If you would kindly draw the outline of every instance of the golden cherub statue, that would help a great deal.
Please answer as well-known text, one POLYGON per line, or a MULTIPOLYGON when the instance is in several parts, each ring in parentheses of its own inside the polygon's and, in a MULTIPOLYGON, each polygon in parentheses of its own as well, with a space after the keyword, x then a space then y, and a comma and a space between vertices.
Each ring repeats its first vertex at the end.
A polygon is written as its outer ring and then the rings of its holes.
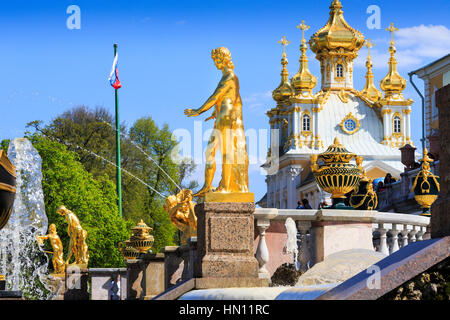
POLYGON ((172 195, 167 198, 165 203, 164 208, 169 215, 171 221, 175 227, 179 229, 182 233, 181 244, 187 244, 187 239, 191 237, 197 237, 197 218, 194 211, 193 192, 188 189, 183 189, 176 195, 172 195))
POLYGON ((53 252, 46 252, 54 255, 52 261, 53 265, 54 273, 62 275, 65 274, 65 262, 63 256, 63 246, 59 236, 58 237, 56 226, 54 223, 49 226, 49 234, 42 236, 36 236, 39 246, 43 246, 45 240, 50 240, 50 243, 53 249, 53 252))
POLYGON ((73 212, 69 210, 64 206, 60 206, 57 213, 65 217, 68 227, 67 231, 70 238, 69 247, 69 258, 65 261, 68 265, 73 254, 75 260, 74 265, 85 268, 87 267, 89 258, 88 247, 86 243, 87 233, 81 226, 78 218, 73 212))
POLYGON ((239 81, 234 72, 234 65, 231 59, 231 53, 226 47, 221 47, 213 50, 211 55, 216 67, 221 70, 223 75, 215 91, 203 105, 197 109, 186 109, 184 112, 187 116, 192 117, 200 115, 215 106, 212 116, 205 120, 215 119, 214 130, 210 137, 206 151, 205 180, 204 186, 195 196, 204 196, 205 194, 213 191, 212 184, 216 167, 215 156, 217 149, 220 148, 223 160, 222 165, 222 178, 216 191, 214 192, 231 193, 249 193, 248 172, 248 158, 246 140, 244 129, 242 113, 242 100, 239 91, 239 81))

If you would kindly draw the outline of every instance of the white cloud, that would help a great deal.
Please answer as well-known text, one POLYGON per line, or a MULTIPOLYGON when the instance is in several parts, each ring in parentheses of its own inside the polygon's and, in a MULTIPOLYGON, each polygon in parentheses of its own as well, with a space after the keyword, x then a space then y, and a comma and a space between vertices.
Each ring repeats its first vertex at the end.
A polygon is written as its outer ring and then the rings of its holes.
POLYGON ((242 99, 245 106, 251 109, 254 109, 267 106, 267 104, 271 102, 272 96, 272 91, 267 91, 265 92, 259 92, 253 93, 247 96, 242 99))
MULTIPOLYGON (((410 69, 413 67, 419 67, 428 62, 442 57, 450 53, 450 31, 446 26, 440 25, 431 25, 425 26, 424 24, 407 28, 402 28, 394 34, 395 44, 397 51, 396 56, 399 69, 405 68, 410 69)), ((388 63, 389 57, 388 49, 390 38, 388 34, 386 38, 374 40, 376 47, 370 50, 374 66, 377 69, 386 68, 388 63)), ((367 48, 360 51, 359 57, 355 61, 355 67, 365 67, 365 63, 367 54, 367 48)))

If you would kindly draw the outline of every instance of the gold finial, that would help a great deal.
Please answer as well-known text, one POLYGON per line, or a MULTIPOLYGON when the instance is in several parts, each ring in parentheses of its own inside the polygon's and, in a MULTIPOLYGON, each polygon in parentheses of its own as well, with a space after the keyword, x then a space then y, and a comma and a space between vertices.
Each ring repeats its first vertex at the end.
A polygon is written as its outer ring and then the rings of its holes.
POLYGON ((400 93, 406 88, 406 80, 398 73, 397 68, 397 62, 395 56, 396 51, 394 37, 394 32, 398 31, 399 29, 395 27, 392 22, 389 27, 385 29, 391 33, 391 40, 389 50, 390 54, 389 65, 389 69, 388 73, 384 79, 380 83, 381 88, 385 93, 385 99, 389 99, 395 95, 397 95, 404 100, 400 93))
POLYGON ((368 54, 366 64, 367 69, 366 78, 366 83, 364 88, 361 92, 362 95, 368 99, 374 102, 375 102, 379 101, 382 97, 382 93, 376 88, 373 79, 374 81, 374 76, 372 71, 372 67, 373 65, 371 59, 370 53, 370 49, 374 47, 374 44, 370 41, 369 37, 365 42, 364 45, 368 50, 368 54))
POLYGON ((297 26, 297 29, 301 29, 302 31, 302 43, 306 42, 305 37, 305 31, 310 29, 310 26, 306 25, 304 20, 302 20, 302 23, 297 26))
POLYGON ((317 78, 309 71, 307 63, 308 59, 306 54, 307 48, 305 37, 305 31, 311 28, 307 25, 306 25, 304 20, 301 21, 303 22, 296 27, 302 31, 302 39, 300 47, 301 53, 300 64, 300 68, 298 73, 291 79, 292 85, 294 87, 296 94, 300 94, 304 98, 308 96, 312 96, 312 89, 316 86, 317 82, 317 78))
POLYGON ((277 42, 283 46, 283 54, 285 54, 285 52, 286 46, 290 44, 291 42, 287 40, 285 36, 283 36, 281 40, 280 40, 277 42))
POLYGON ((389 31, 391 34, 391 44, 395 43, 394 42, 394 32, 399 31, 399 29, 395 27, 393 22, 392 21, 390 25, 387 29, 386 27, 386 31, 389 31))
POLYGON ((283 46, 283 53, 281 61, 282 67, 281 78, 281 82, 279 86, 274 90, 272 95, 274 100, 282 104, 287 99, 295 93, 291 86, 289 82, 289 73, 286 67, 288 63, 287 55, 285 50, 287 45, 289 45, 291 42, 287 40, 284 35, 281 40, 277 42, 283 46))

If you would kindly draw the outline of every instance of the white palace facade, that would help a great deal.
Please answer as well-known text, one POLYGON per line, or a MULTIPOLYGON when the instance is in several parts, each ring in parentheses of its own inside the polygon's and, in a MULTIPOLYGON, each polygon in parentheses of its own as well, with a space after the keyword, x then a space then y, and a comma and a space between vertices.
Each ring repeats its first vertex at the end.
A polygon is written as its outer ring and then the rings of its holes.
MULTIPOLYGON (((309 47, 315 54, 321 68, 321 84, 319 89, 317 78, 308 70, 307 45, 304 34, 310 28, 303 23, 297 27, 304 32, 300 48, 301 54, 299 71, 290 80, 286 66, 288 61, 283 48, 281 82, 273 92, 273 98, 276 102, 276 106, 267 112, 271 129, 279 134, 272 135, 271 146, 265 167, 268 171, 267 180, 267 207, 295 209, 298 201, 304 198, 308 199, 314 209, 329 196, 321 191, 314 179, 310 169, 310 155, 323 152, 333 141, 336 136, 349 151, 364 157, 364 166, 368 177, 372 179, 383 177, 389 172, 398 180, 404 167, 400 160, 401 154, 399 148, 407 144, 412 145, 410 119, 412 100, 403 98, 402 92, 406 86, 406 81, 397 71, 396 51, 393 33, 397 30, 392 24, 387 30, 391 32, 389 68, 386 77, 380 81, 381 92, 375 87, 370 50, 373 45, 360 32, 350 27, 343 17, 342 5, 339 0, 333 0, 330 7, 330 16, 326 25, 313 34, 309 42, 309 47), (360 92, 353 87, 353 63, 363 45, 369 49, 366 65, 367 69, 365 86, 360 92)), ((289 43, 284 36, 280 42, 284 47, 289 43)))

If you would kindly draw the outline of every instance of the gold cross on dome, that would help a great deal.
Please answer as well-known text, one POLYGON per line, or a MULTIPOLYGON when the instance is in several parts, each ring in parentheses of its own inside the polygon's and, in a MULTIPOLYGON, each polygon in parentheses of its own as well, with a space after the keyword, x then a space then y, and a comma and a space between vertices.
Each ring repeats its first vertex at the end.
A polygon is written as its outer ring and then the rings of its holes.
POLYGON ((280 40, 277 42, 283 46, 283 53, 285 53, 285 50, 286 46, 290 44, 291 42, 287 40, 285 36, 283 36, 281 40, 280 40))
POLYGON ((374 47, 374 45, 370 40, 368 37, 364 43, 364 46, 368 48, 368 54, 370 57, 370 49, 374 47))
POLYGON ((304 34, 305 36, 305 31, 309 29, 311 29, 309 28, 311 27, 306 25, 304 20, 303 19, 301 24, 297 26, 297 29, 301 29, 302 31, 302 40, 304 40, 305 39, 304 34))
POLYGON ((391 34, 391 40, 393 43, 394 39, 394 32, 398 31, 399 29, 395 27, 394 28, 394 24, 393 21, 387 29, 386 27, 386 31, 389 31, 391 34))

